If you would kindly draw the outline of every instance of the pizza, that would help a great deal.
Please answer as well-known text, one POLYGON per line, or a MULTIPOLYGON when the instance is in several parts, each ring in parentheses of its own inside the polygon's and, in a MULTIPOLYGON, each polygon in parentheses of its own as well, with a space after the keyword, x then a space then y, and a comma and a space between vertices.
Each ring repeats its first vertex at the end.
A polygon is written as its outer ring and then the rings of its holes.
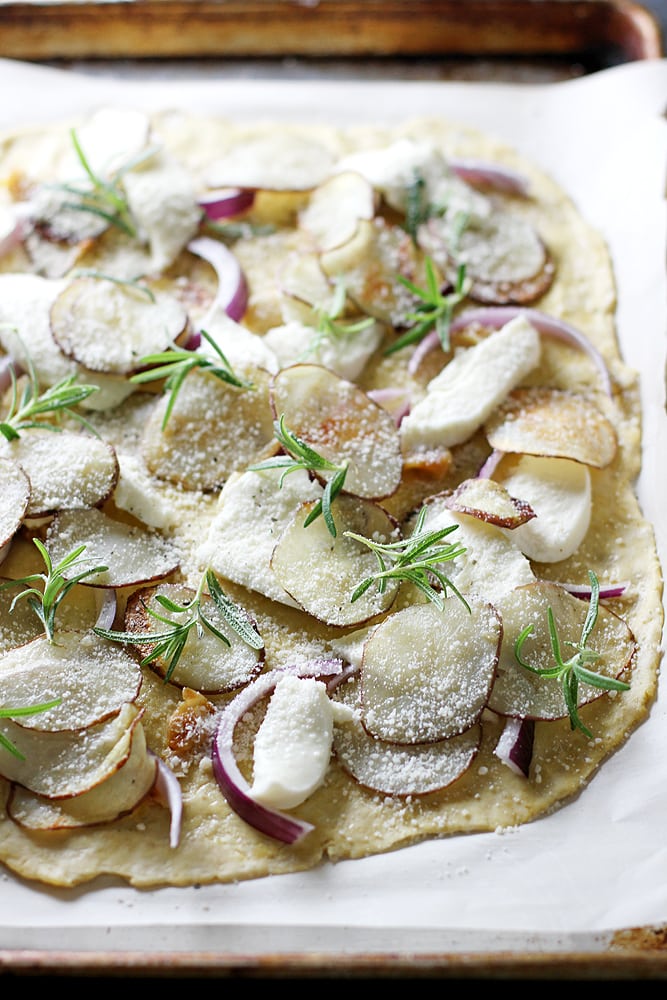
POLYGON ((614 266, 603 238, 547 171, 495 138, 451 121, 417 118, 392 127, 230 122, 183 112, 101 107, 86 116, 2 136, 0 279, 0 477, 3 499, 0 521, 0 859, 9 871, 34 882, 70 888, 107 875, 141 888, 245 881, 383 853, 423 841, 524 825, 572 804, 606 761, 645 720, 656 697, 663 620, 661 572, 653 532, 636 499, 642 435, 639 377, 622 358, 616 335, 614 266))

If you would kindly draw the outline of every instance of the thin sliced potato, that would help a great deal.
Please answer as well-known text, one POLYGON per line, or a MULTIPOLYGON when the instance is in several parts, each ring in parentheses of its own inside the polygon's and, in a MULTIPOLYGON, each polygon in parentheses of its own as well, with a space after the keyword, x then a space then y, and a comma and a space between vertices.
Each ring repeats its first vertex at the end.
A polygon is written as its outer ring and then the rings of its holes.
POLYGON ((545 387, 533 387, 514 390, 486 423, 485 429, 489 445, 498 451, 549 457, 568 458, 596 468, 603 468, 610 464, 617 452, 617 437, 613 426, 591 400, 581 394, 545 387))
POLYGON ((31 491, 31 486, 29 478, 19 462, 12 458, 0 457, 0 494, 2 501, 0 508, 0 548, 10 541, 16 533, 21 525, 28 509, 31 491))
MULTIPOLYGON (((478 724, 463 733, 442 741, 417 745, 403 745, 380 740, 370 735, 356 717, 349 721, 339 722, 334 727, 333 750, 340 765, 362 786, 384 794, 401 796, 424 795, 442 790, 452 784, 468 770, 479 750, 481 738, 481 728, 478 724)), ((356 679, 340 686, 340 698, 344 703, 353 706, 357 703, 359 683, 356 679)))
POLYGON ((22 756, 17 756, 5 747, 0 745, 0 773, 3 777, 47 798, 60 799, 74 797, 99 785, 122 767, 130 754, 133 729, 141 720, 142 710, 134 703, 128 703, 111 719, 80 731, 66 731, 46 732, 23 728, 10 719, 0 719, 0 733, 12 743, 22 756))
POLYGON ((108 570, 84 579, 81 584, 94 587, 125 587, 162 579, 174 571, 179 566, 179 554, 175 546, 157 531, 115 520, 96 508, 60 512, 55 515, 47 531, 46 544, 54 564, 58 562, 80 545, 85 545, 85 555, 91 566, 106 566, 108 570))
POLYGON ((111 822, 129 813, 146 798, 155 784, 158 762, 157 757, 148 753, 143 725, 139 722, 133 730, 130 753, 124 764, 98 785, 91 789, 71 798, 57 800, 45 798, 18 785, 12 785, 6 811, 12 820, 25 829, 36 831, 68 830, 111 822))
POLYGON ((536 515, 530 504, 524 500, 511 495, 502 484, 487 478, 470 478, 460 483, 443 501, 449 509, 470 515, 492 524, 509 529, 514 529, 534 519, 536 515))
MULTIPOLYGON (((392 495, 400 484, 402 465, 399 434, 393 417, 353 383, 318 365, 300 364, 283 369, 274 376, 271 389, 272 403, 276 416, 284 415, 286 426, 312 448, 336 466, 348 465, 344 486, 344 492, 371 499, 379 499, 392 495)), ((325 479, 331 478, 332 472, 317 472, 325 479)))
MULTIPOLYGON (((515 654, 515 643, 522 630, 532 624, 534 633, 523 643, 522 660, 539 669, 553 668, 555 664, 548 624, 548 608, 552 609, 563 658, 567 659, 581 639, 582 628, 588 611, 589 603, 574 596, 555 583, 536 582, 509 593, 497 606, 502 617, 504 634, 497 676, 489 700, 489 708, 501 715, 525 718, 554 720, 567 717, 568 713, 560 682, 556 679, 543 678, 518 664, 515 654)), ((634 636, 626 623, 607 608, 600 605, 596 624, 587 646, 599 654, 599 658, 589 665, 589 670, 616 679, 630 667, 635 650, 634 636)), ((578 689, 577 705, 582 707, 607 693, 602 688, 581 682, 578 689)))
POLYGON ((132 374, 140 367, 139 362, 144 356, 165 351, 185 335, 188 327, 188 314, 177 298, 150 286, 149 282, 135 283, 106 279, 102 277, 78 277, 70 281, 51 306, 50 317, 52 336, 64 354, 90 370, 112 374, 132 374))
MULTIPOLYGON (((202 610, 207 620, 229 640, 229 646, 205 627, 200 635, 196 627, 191 629, 178 662, 170 677, 170 681, 177 686, 191 688, 205 694, 215 694, 233 691, 246 684, 260 671, 264 652, 251 647, 231 628, 209 595, 201 595, 202 610)), ((193 589, 179 584, 161 584, 156 587, 143 589, 134 593, 128 600, 125 615, 125 629, 141 635, 164 631, 165 623, 152 616, 158 614, 180 624, 188 620, 188 614, 166 610, 156 599, 159 595, 182 606, 193 600, 197 593, 193 589)), ((160 677, 166 677, 169 667, 168 658, 160 656, 150 662, 150 666, 160 677)), ((138 657, 143 658, 152 652, 154 646, 142 643, 133 647, 138 657)), ((246 616, 248 624, 252 625, 250 618, 246 616)))
POLYGON ((286 592, 306 611, 327 624, 341 626, 357 625, 376 617, 392 605, 398 592, 399 582, 391 579, 382 593, 373 585, 355 603, 351 601, 352 594, 362 581, 376 572, 378 567, 376 556, 359 541, 345 537, 345 532, 350 531, 368 538, 387 541, 396 537, 396 524, 383 508, 373 502, 359 498, 340 495, 333 501, 332 510, 337 532, 336 538, 332 537, 321 515, 306 527, 305 523, 316 502, 303 504, 276 544, 271 560, 271 569, 286 592))
POLYGON ((314 242, 315 249, 320 252, 325 252, 343 245, 355 236, 359 219, 371 220, 375 214, 376 196, 372 186, 368 180, 356 171, 343 171, 329 178, 312 192, 307 207, 299 214, 299 226, 307 232, 314 242))
MULTIPOLYGON (((23 587, 8 587, 0 590, 0 654, 32 640, 38 636, 44 634, 44 629, 39 619, 24 599, 19 601, 11 608, 15 597, 23 587)), ((0 577, 0 587, 4 588, 5 584, 10 582, 8 578, 0 577)))
POLYGON ((499 615, 492 606, 478 601, 471 601, 468 609, 457 597, 449 597, 442 611, 432 603, 408 606, 390 615, 373 632, 364 646, 361 670, 361 720, 367 732, 380 739, 402 744, 432 743, 461 734, 477 723, 486 705, 495 677, 502 636, 502 625, 499 615))
POLYGON ((143 437, 142 452, 146 465, 153 475, 189 490, 218 491, 231 474, 258 460, 273 440, 272 412, 269 400, 269 372, 258 368, 236 374, 252 383, 252 388, 239 388, 229 384, 209 372, 193 369, 184 380, 165 428, 163 422, 170 395, 161 397, 147 423, 143 437))
POLYGON ((308 191, 322 183, 329 173, 334 161, 331 149, 323 142, 296 129, 284 125, 272 135, 249 138, 233 146, 211 164, 206 173, 206 182, 211 188, 232 187, 271 191, 308 191))
POLYGON ((44 517, 58 511, 98 506, 111 496, 118 480, 119 470, 118 460, 113 447, 95 435, 66 429, 55 431, 39 428, 31 428, 11 442, 0 442, 3 451, 24 469, 30 481, 30 496, 25 516, 32 518, 44 517))
POLYGON ((90 631, 58 631, 57 642, 49 642, 43 634, 23 645, 9 650, 0 657, 0 703, 4 706, 24 706, 44 703, 60 698, 60 704, 43 712, 14 718, 17 726, 46 732, 80 730, 103 721, 120 712, 124 704, 135 701, 142 686, 142 674, 135 660, 119 646, 105 641, 90 631))

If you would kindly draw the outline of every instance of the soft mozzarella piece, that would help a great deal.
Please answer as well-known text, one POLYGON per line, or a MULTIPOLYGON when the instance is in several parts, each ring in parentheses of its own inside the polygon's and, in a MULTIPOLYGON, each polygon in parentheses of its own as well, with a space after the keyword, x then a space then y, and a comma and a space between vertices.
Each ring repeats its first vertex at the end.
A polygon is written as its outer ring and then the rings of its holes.
POLYGON ((341 377, 352 381, 356 380, 381 342, 383 334, 383 327, 377 322, 351 334, 322 338, 315 328, 295 320, 269 330, 265 335, 266 344, 278 359, 281 368, 306 360, 311 363, 322 365, 341 377))
POLYGON ((529 561, 513 540, 513 534, 479 518, 450 510, 441 502, 435 501, 428 505, 428 513, 424 523, 424 530, 432 531, 456 524, 456 529, 449 537, 449 541, 463 545, 466 553, 460 558, 442 565, 442 569, 459 591, 467 596, 476 595, 495 604, 504 595, 518 586, 532 582, 535 577, 529 561))
POLYGON ((541 346, 539 333, 524 317, 519 316, 474 346, 460 352, 428 385, 425 396, 417 402, 401 424, 401 434, 404 448, 408 450, 428 449, 439 446, 451 447, 464 442, 480 427, 511 390, 519 384, 539 363, 541 346))
POLYGON ((334 712, 324 684, 312 678, 301 678, 286 674, 276 685, 254 743, 254 773, 251 794, 256 801, 273 808, 288 809, 297 806, 312 794, 321 784, 329 764, 333 739, 334 712))
POLYGON ((274 548, 302 502, 320 499, 323 487, 311 480, 306 472, 297 471, 289 473, 280 484, 284 469, 257 471, 250 470, 229 478, 221 492, 218 509, 210 527, 208 535, 199 552, 200 561, 225 577, 269 598, 294 607, 299 606, 278 582, 271 567, 271 560, 274 548))
POLYGON ((202 215, 197 199, 196 191, 191 175, 182 165, 163 154, 149 159, 124 175, 123 182, 130 209, 149 244, 151 252, 151 264, 154 270, 161 271, 169 267, 197 231, 202 215))
MULTIPOLYGON (((280 366, 272 343, 231 318, 217 303, 213 308, 206 314, 199 325, 209 336, 224 354, 233 370, 239 367, 245 368, 249 365, 263 369, 274 374, 280 366)), ((203 338, 199 351, 218 364, 221 358, 211 345, 203 338)))
POLYGON ((590 473, 587 466, 569 459, 547 458, 526 455, 521 457, 507 474, 503 476, 502 465, 495 475, 512 495, 528 502, 537 516, 507 534, 528 558, 540 562, 551 563, 566 559, 577 551, 587 532, 590 523, 592 503, 590 473))

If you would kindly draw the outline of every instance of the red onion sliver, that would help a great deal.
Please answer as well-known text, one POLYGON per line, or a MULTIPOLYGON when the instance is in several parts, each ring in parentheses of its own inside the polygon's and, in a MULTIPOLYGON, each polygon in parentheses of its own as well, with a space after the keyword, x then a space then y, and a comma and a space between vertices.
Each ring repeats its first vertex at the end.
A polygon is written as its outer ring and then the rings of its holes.
POLYGON ((498 465, 503 457, 504 452, 498 449, 494 449, 479 469, 477 473, 477 478, 491 478, 498 465))
POLYGON ((526 198, 530 192, 527 178, 510 168, 504 167, 481 160, 464 158, 460 159, 455 158, 448 161, 450 167, 456 175, 471 185, 487 185, 497 190, 519 195, 526 198))
POLYGON ((224 243, 206 236, 193 239, 187 246, 189 251, 205 260, 214 268, 218 281, 218 288, 214 303, 235 321, 239 321, 246 311, 248 299, 248 291, 245 277, 238 260, 231 250, 224 243))
POLYGON ((95 627, 107 630, 112 629, 116 614, 117 608, 117 596, 114 588, 98 588, 96 591, 96 599, 98 607, 98 613, 95 627))
POLYGON ((214 775, 223 795, 232 809, 248 824, 264 834, 287 844, 293 844, 300 840, 314 828, 311 824, 260 804, 251 797, 249 785, 238 768, 233 751, 234 730, 239 720, 260 699, 272 691, 282 672, 274 670, 260 676, 241 691, 221 712, 212 747, 212 760, 214 775))
MULTIPOLYGON (((566 322, 537 310, 520 306, 491 306, 467 310, 455 317, 450 325, 450 335, 454 335, 474 322, 487 327, 498 329, 518 316, 523 315, 541 334, 555 338, 583 350, 588 355, 599 371, 605 392, 612 395, 611 379, 603 357, 584 334, 566 322)), ((437 331, 430 331, 416 347, 409 362, 409 371, 414 373, 425 356, 441 343, 437 331)))
MULTIPOLYGON (((623 595, 629 584, 625 581, 604 586, 600 584, 599 593, 600 600, 617 598, 623 595)), ((590 585, 586 584, 580 585, 564 583, 560 585, 574 596, 586 600, 591 599, 592 591, 590 585)))
POLYGON ((0 359, 0 393, 4 393, 12 384, 12 371, 16 379, 23 373, 23 369, 11 355, 3 355, 0 359))
POLYGON ((157 759, 157 773, 155 789, 160 801, 170 810, 171 819, 170 826, 170 847, 175 848, 179 845, 182 822, 182 814, 183 804, 181 786, 176 776, 170 767, 158 756, 149 751, 157 759))
POLYGON ((252 206, 255 199, 255 193, 252 189, 234 188, 227 188, 208 192, 198 200, 198 204, 204 211, 206 218, 211 221, 215 221, 232 218, 246 211, 252 206))
POLYGON ((517 774, 523 777, 528 777, 533 751, 535 722, 531 719, 508 718, 494 751, 497 757, 512 770, 517 774))

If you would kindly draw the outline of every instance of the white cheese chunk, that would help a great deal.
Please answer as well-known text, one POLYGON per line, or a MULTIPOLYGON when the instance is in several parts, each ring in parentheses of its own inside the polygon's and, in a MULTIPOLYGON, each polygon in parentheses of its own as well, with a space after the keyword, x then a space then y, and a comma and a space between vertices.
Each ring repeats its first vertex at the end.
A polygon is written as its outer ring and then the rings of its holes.
POLYGON ((502 470, 503 462, 495 476, 506 488, 511 495, 530 504, 537 516, 524 524, 508 532, 512 540, 529 558, 539 562, 551 563, 565 559, 574 554, 582 543, 590 523, 592 504, 590 471, 584 464, 567 459, 524 455, 518 460, 505 475, 502 470))
POLYGON ((278 582, 271 566, 271 558, 276 544, 302 502, 320 498, 323 492, 320 484, 311 480, 305 471, 291 471, 280 485, 284 469, 257 471, 249 470, 229 478, 221 491, 219 505, 206 538, 199 550, 200 561, 228 579, 272 599, 292 607, 299 607, 278 582))
POLYGON ((334 716, 332 703, 327 694, 325 685, 321 681, 287 674, 276 685, 254 743, 254 769, 251 795, 257 801, 272 808, 289 809, 301 803, 319 787, 329 766, 333 739, 334 716))
POLYGON ((517 386, 539 363, 541 349, 539 333, 521 314, 474 346, 460 351, 428 385, 425 395, 416 403, 401 424, 401 436, 404 450, 426 450, 438 447, 451 447, 464 442, 480 427, 511 390, 517 386))
MULTIPOLYGON (((207 333, 224 354, 233 370, 239 369, 243 370, 249 366, 263 368, 273 374, 279 369, 279 363, 271 344, 262 337, 230 317, 218 304, 214 304, 198 326, 207 333)), ((200 352, 219 364, 220 358, 216 351, 203 337, 200 352)))

